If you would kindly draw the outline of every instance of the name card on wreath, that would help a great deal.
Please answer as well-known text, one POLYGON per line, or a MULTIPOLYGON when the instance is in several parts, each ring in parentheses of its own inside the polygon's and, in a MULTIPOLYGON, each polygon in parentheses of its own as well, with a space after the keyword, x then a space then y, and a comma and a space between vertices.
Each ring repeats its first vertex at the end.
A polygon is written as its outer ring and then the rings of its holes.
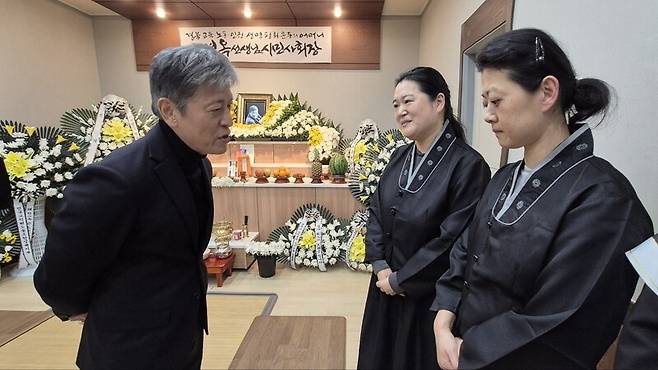
POLYGON ((228 57, 231 62, 298 63, 331 63, 331 48, 332 42, 331 27, 271 27, 179 27, 179 33, 181 45, 186 45, 194 43, 203 43, 211 46, 228 57))

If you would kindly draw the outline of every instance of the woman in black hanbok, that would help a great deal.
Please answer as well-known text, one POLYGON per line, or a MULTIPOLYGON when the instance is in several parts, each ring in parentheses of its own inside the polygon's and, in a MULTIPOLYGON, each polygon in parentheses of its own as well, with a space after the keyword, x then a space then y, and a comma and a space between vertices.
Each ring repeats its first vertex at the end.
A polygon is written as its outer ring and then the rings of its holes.
POLYGON ((476 59, 482 74, 482 93, 486 119, 502 147, 524 148, 524 160, 502 167, 492 179, 480 201, 464 243, 452 249, 450 270, 437 282, 437 296, 432 308, 438 311, 434 325, 439 364, 443 369, 593 369, 617 335, 638 278, 623 253, 653 234, 651 221, 629 181, 607 161, 593 155, 593 137, 588 125, 581 122, 607 108, 610 94, 606 83, 595 79, 577 79, 568 58, 552 38, 541 30, 520 29, 499 36, 486 46, 476 59))
POLYGON ((367 226, 366 261, 372 263, 374 273, 371 279, 362 326, 358 365, 359 369, 426 369, 437 368, 436 356, 432 326, 435 313, 428 310, 434 298, 434 283, 448 268, 450 250, 471 219, 476 205, 490 177, 490 170, 481 156, 465 143, 462 127, 451 112, 449 88, 440 73, 432 68, 418 67, 401 75, 396 84, 393 103, 396 119, 402 134, 414 142, 395 151, 381 177, 378 187, 371 200, 369 221, 367 226))

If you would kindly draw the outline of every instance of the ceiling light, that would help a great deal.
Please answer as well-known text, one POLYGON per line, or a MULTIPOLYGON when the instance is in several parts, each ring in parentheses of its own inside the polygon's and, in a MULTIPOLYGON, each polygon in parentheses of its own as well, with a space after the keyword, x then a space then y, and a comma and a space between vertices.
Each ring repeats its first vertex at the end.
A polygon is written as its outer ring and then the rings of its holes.
POLYGON ((252 16, 252 12, 249 6, 245 6, 243 13, 246 18, 251 18, 252 16))
POLYGON ((342 10, 339 4, 336 4, 334 10, 334 16, 337 18, 341 17, 342 13, 342 10))
POLYGON ((164 9, 159 7, 157 8, 156 9, 156 13, 157 17, 162 18, 166 18, 166 13, 164 9))

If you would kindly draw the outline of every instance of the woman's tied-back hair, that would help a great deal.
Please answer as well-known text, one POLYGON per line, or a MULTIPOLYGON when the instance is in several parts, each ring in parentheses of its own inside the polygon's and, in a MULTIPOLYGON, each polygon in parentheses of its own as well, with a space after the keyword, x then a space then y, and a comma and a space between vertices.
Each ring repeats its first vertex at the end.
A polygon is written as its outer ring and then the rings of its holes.
POLYGON ((407 80, 416 82, 423 93, 429 96, 432 100, 436 98, 439 93, 443 93, 445 97, 445 119, 448 119, 457 137, 465 141, 465 134, 461 122, 455 117, 451 104, 450 91, 444 77, 436 69, 429 67, 417 67, 401 74, 395 81, 396 86, 401 82, 407 80))
POLYGON ((508 32, 497 37, 487 44, 477 56, 477 65, 479 71, 490 68, 507 71, 509 78, 518 84, 528 92, 535 92, 545 77, 551 75, 559 80, 559 98, 560 108, 563 114, 568 114, 568 124, 581 122, 596 114, 603 113, 600 123, 604 119, 610 105, 611 95, 611 87, 604 81, 592 78, 577 79, 571 63, 565 53, 551 36, 541 30, 528 28, 508 32))

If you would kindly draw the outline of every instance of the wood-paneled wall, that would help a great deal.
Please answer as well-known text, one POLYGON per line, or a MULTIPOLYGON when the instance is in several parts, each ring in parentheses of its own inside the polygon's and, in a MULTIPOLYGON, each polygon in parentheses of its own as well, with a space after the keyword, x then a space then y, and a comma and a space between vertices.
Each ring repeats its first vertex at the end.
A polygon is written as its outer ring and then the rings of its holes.
POLYGON ((379 69, 380 63, 380 48, 381 26, 379 19, 356 20, 323 20, 301 19, 297 20, 281 19, 247 21, 238 19, 232 20, 199 20, 163 21, 157 20, 135 19, 132 24, 137 71, 148 71, 152 58, 163 49, 180 45, 178 27, 265 26, 332 26, 332 63, 256 63, 236 62, 235 66, 243 68, 284 68, 307 69, 345 69, 366 70, 379 69))

